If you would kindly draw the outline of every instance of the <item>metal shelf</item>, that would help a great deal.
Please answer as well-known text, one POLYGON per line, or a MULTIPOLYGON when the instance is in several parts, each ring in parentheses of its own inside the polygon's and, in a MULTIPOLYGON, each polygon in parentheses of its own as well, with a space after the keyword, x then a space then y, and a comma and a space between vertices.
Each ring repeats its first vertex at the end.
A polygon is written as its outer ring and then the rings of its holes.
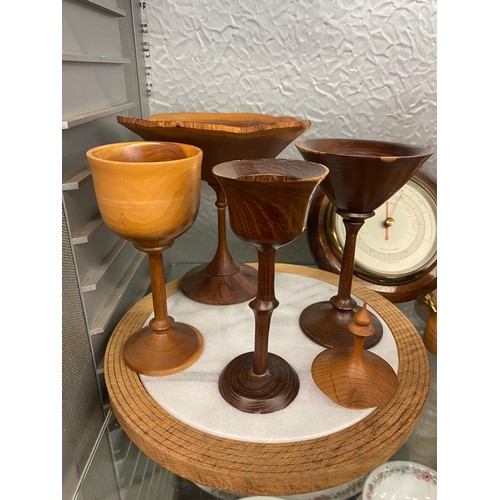
POLYGON ((100 215, 94 219, 91 220, 72 237, 71 240, 72 245, 76 245, 88 243, 89 239, 93 232, 94 232, 104 223, 100 215))
POLYGON ((110 4, 104 0, 76 0, 81 3, 86 4, 92 7, 100 10, 108 14, 118 17, 125 17, 126 13, 124 10, 112 5, 108 5, 110 4))
POLYGON ((129 132, 116 125, 116 115, 132 112, 142 117, 142 107, 147 110, 146 85, 140 23, 142 3, 126 0, 62 0, 62 103, 60 115, 62 120, 62 175, 63 235, 68 255, 63 255, 63 273, 73 293, 68 301, 69 320, 64 324, 64 333, 72 339, 63 345, 66 368, 77 371, 82 377, 65 377, 65 392, 68 396, 63 402, 63 414, 71 424, 71 433, 63 432, 63 449, 66 458, 63 470, 63 497, 81 500, 88 498, 124 498, 117 485, 116 468, 109 461, 108 441, 95 433, 100 415, 95 409, 103 408, 105 414, 111 410, 104 377, 104 355, 109 338, 117 323, 130 307, 147 293, 150 285, 146 255, 133 248, 130 242, 122 240, 108 228, 100 216, 91 174, 85 152, 99 144, 129 141, 129 132), (82 427, 78 424, 83 414, 91 424, 82 427), (93 446, 101 442, 101 453, 94 457, 93 446), (94 462, 90 470, 83 466, 88 462, 94 462), (88 366, 88 371, 79 369, 88 366))
POLYGON ((120 104, 114 105, 80 114, 64 117, 62 121, 62 129, 64 130, 91 122, 100 118, 122 112, 135 106, 135 104, 131 102, 126 102, 120 104))
POLYGON ((69 52, 62 52, 62 61, 65 62, 97 63, 116 64, 130 64, 131 60, 128 58, 107 56, 101 55, 103 56, 88 54, 69 52))
POLYGON ((84 167, 84 169, 66 181, 63 182, 62 187, 62 191, 72 191, 80 189, 82 183, 89 180, 91 178, 91 174, 90 169, 84 167))
POLYGON ((80 288, 83 293, 91 292, 97 290, 98 285, 101 279, 103 278, 110 267, 120 254, 127 243, 125 239, 119 239, 112 248, 110 252, 106 255, 99 265, 94 269, 91 275, 87 277, 85 281, 80 288))
MULTIPOLYGON (((145 253, 141 252, 134 258, 130 266, 125 274, 118 284, 113 294, 112 294, 95 320, 92 324, 89 331, 90 337, 104 332, 109 322, 116 310, 123 296, 127 291, 128 287, 136 272, 147 257, 145 253)), ((148 279, 144 286, 144 292, 146 291, 149 285, 149 275, 148 279)))

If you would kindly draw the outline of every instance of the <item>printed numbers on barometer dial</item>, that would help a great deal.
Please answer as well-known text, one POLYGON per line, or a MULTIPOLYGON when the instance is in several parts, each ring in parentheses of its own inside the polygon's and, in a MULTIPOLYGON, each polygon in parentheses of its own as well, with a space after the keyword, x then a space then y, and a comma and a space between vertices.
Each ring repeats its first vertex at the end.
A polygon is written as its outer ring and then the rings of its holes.
MULTIPOLYGON (((406 185, 375 211, 375 215, 365 221, 357 236, 355 259, 355 274, 375 282, 403 282, 411 279, 428 269, 435 263, 437 256, 437 204, 435 196, 414 177, 406 185)), ((333 245, 342 253, 345 240, 345 228, 340 216, 331 210, 327 217, 327 224, 330 228, 329 235, 333 245)))

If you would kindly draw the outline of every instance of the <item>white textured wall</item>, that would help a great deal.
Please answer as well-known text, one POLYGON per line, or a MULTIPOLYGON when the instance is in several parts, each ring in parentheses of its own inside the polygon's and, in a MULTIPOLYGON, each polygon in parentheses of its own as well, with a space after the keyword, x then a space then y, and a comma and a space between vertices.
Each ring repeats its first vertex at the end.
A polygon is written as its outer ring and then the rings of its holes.
MULTIPOLYGON (((346 137, 379 139, 431 146, 435 153, 423 168, 435 178, 436 174, 436 0, 175 0, 148 0, 146 10, 151 60, 151 82, 150 113, 182 111, 251 112, 294 116, 311 120, 312 126, 302 137, 346 137)), ((186 251, 186 243, 197 240, 203 233, 210 248, 204 252, 210 254, 215 250, 215 199, 209 188, 203 190, 201 210, 196 224, 177 246, 181 260, 204 260, 199 248, 186 251)), ((304 235, 295 242, 277 252, 279 261, 312 262, 304 235)), ((255 251, 229 235, 232 252, 241 260, 255 260, 255 251)), ((279 157, 301 158, 292 143, 279 157)))

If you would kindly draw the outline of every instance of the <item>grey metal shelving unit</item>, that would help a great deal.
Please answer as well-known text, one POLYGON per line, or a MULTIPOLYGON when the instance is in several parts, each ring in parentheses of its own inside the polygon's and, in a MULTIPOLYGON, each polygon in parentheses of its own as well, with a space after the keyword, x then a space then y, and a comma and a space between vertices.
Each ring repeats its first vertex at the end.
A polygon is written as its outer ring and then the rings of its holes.
POLYGON ((129 308, 149 291, 148 265, 146 255, 110 231, 100 217, 85 153, 89 148, 106 143, 137 140, 135 136, 116 122, 116 114, 148 115, 146 82, 141 29, 141 3, 129 0, 62 0, 62 211, 63 347, 62 351, 63 441, 63 498, 101 498, 104 492, 108 492, 108 498, 122 498, 119 462, 114 460, 114 451, 107 424, 111 413, 108 403, 103 374, 103 361, 107 342, 116 324, 129 308), (91 467, 96 473, 82 485, 82 481, 91 467))

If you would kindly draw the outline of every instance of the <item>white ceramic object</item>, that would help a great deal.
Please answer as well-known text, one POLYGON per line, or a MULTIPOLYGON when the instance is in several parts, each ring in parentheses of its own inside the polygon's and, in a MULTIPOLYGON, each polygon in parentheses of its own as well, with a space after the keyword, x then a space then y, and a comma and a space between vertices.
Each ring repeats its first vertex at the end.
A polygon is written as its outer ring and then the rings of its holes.
POLYGON ((334 487, 316 492, 279 497, 269 496, 254 496, 246 497, 243 495, 225 492, 196 483, 199 488, 220 500, 226 500, 273 499, 279 498, 281 500, 347 500, 358 494, 362 491, 363 485, 367 476, 362 476, 350 482, 334 487))
POLYGON ((437 472, 423 465, 407 461, 394 461, 385 463, 373 470, 367 477, 363 490, 362 500, 437 500, 437 472))
POLYGON ((279 497, 261 496, 253 496, 249 497, 245 497, 241 500, 270 500, 268 499, 275 500, 281 500, 281 498, 279 497))

